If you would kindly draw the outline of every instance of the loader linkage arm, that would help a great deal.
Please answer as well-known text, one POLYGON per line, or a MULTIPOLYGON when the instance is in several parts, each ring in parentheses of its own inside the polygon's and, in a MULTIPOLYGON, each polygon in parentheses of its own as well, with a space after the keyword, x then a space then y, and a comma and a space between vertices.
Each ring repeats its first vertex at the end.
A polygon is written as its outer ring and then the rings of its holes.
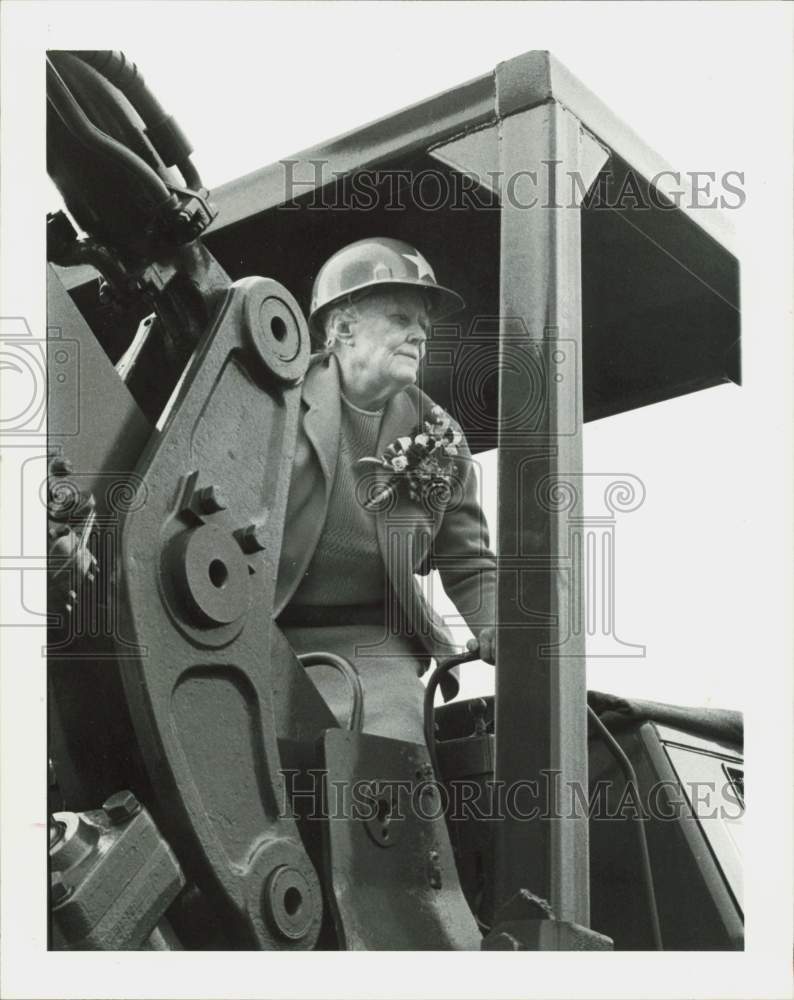
MULTIPOLYGON (((113 584, 115 657, 135 745, 126 751, 142 761, 148 786, 148 806, 158 827, 147 834, 175 848, 187 879, 208 898, 230 941, 258 948, 308 948, 317 941, 323 914, 321 887, 285 798, 277 736, 290 727, 274 717, 274 686, 290 690, 290 715, 315 736, 336 724, 272 621, 273 594, 295 441, 301 381, 308 363, 309 338, 299 306, 282 285, 259 277, 233 283, 197 238, 215 216, 183 136, 149 93, 136 69, 118 53, 50 53, 47 64, 49 171, 85 236, 80 239, 63 212, 47 220, 50 257, 63 265, 91 262, 101 271, 108 293, 121 308, 138 301, 159 316, 148 338, 161 364, 147 379, 179 387, 166 412, 145 414, 161 420, 126 481, 134 483, 120 525, 121 551, 99 568, 113 584)), ((85 937, 93 903, 79 866, 72 865, 79 836, 59 840, 58 889, 52 900, 59 941, 131 946, 119 929, 97 928, 85 937)), ((60 457, 50 488, 51 515, 68 522, 62 508, 82 470, 60 457)), ((106 812, 77 822, 66 812, 53 829, 91 831, 108 821, 106 812)), ((86 639, 68 648, 59 669, 99 651, 86 639)), ((83 496, 83 506, 94 511, 94 496, 83 496)), ((167 884, 185 884, 180 872, 167 884)), ((138 367, 148 365, 145 346, 138 367)), ((95 558, 81 560, 94 572, 95 558)))

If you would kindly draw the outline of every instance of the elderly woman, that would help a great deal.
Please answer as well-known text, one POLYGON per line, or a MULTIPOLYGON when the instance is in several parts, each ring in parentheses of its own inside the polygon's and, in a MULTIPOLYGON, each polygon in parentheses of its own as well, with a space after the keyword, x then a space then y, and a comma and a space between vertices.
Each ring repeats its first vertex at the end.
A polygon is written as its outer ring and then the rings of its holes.
MULTIPOLYGON (((359 670, 364 690, 363 731, 422 743, 422 675, 431 657, 456 652, 448 632, 425 599, 413 574, 426 574, 437 564, 447 593, 475 633, 482 657, 493 663, 495 567, 483 514, 477 501, 475 472, 464 440, 447 416, 415 385, 431 322, 463 306, 459 295, 437 284, 431 267, 418 251, 402 241, 383 238, 364 240, 345 247, 326 262, 315 280, 310 318, 313 336, 322 338, 325 350, 313 357, 303 386, 301 415, 277 585, 275 617, 296 653, 327 651, 349 658, 359 670), (447 488, 417 492, 409 482, 405 448, 427 429, 441 433, 447 488), (361 461, 391 454, 390 470, 361 461)), ((309 674, 342 724, 350 711, 350 694, 343 676, 325 667, 313 667, 309 674)))

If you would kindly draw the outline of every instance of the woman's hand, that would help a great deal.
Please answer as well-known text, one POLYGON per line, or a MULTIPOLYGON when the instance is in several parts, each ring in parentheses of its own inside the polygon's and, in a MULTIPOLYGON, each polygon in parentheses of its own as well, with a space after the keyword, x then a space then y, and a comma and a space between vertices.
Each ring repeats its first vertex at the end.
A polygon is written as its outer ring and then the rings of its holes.
POLYGON ((481 630, 478 637, 469 639, 467 643, 467 648, 473 652, 477 652, 482 660, 492 665, 495 663, 496 653, 496 643, 495 630, 493 626, 488 626, 481 630))

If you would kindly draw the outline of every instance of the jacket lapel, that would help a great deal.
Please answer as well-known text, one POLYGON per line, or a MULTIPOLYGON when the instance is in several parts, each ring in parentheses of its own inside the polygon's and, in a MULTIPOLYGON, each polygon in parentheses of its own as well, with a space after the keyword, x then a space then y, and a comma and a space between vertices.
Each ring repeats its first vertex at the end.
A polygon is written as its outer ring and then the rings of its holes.
POLYGON ((325 485, 325 512, 327 507, 334 478, 338 455, 341 418, 341 401, 338 362, 331 356, 314 364, 307 374, 303 395, 303 399, 308 408, 303 420, 303 428, 314 449, 324 477, 325 485))
POLYGON ((306 375, 302 393, 303 418, 299 430, 285 524, 274 611, 276 617, 289 602, 300 584, 312 558, 325 523, 338 458, 341 411, 338 370, 334 359, 322 359, 313 363, 306 375))

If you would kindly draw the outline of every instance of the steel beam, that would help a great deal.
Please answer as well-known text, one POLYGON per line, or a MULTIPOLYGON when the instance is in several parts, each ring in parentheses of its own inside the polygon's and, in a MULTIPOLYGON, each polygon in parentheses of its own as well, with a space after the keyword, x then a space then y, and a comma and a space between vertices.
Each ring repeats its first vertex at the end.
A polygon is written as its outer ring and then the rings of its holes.
POLYGON ((604 150, 561 105, 551 102, 507 116, 500 123, 500 167, 503 181, 501 223, 498 581, 498 647, 496 681, 496 780, 515 792, 504 795, 505 816, 497 825, 494 867, 495 911, 523 888, 549 901, 557 919, 586 927, 589 922, 588 821, 586 809, 576 805, 573 788, 587 799, 587 767, 585 653, 583 637, 568 636, 568 624, 582 603, 581 581, 566 571, 567 525, 564 511, 554 498, 577 489, 582 473, 581 258, 579 207, 571 207, 572 175, 579 175, 588 188, 607 158, 604 150), (521 818, 533 809, 540 811, 535 819, 521 818), (537 792, 526 783, 538 781, 537 792))

